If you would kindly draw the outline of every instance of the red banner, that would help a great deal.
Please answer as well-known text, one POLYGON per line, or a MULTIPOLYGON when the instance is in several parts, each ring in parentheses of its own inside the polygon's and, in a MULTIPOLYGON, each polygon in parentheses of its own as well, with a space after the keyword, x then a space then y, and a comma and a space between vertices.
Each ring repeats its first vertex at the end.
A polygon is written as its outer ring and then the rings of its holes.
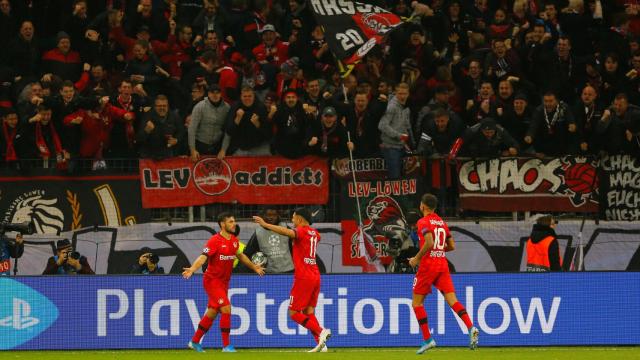
POLYGON ((223 160, 212 157, 203 158, 194 163, 185 157, 175 158, 159 161, 147 159, 140 160, 140 174, 143 208, 179 207, 201 205, 213 203, 270 204, 326 204, 328 200, 328 166, 325 159, 310 156, 294 160, 275 157, 228 157, 223 160))
POLYGON ((545 159, 518 159, 508 158, 485 160, 474 160, 462 161, 457 165, 460 185, 460 202, 463 209, 483 211, 523 211, 598 212, 598 189, 597 162, 592 158, 568 156, 563 158, 545 159))
POLYGON ((360 253, 362 250, 367 251, 371 254, 375 254, 380 260, 382 264, 387 265, 391 262, 392 258, 387 252, 389 242, 385 234, 376 227, 374 222, 367 220, 363 228, 364 236, 364 245, 360 244, 357 222, 354 220, 341 220, 342 236, 342 263, 346 266, 362 266, 365 270, 369 265, 364 255, 360 253))

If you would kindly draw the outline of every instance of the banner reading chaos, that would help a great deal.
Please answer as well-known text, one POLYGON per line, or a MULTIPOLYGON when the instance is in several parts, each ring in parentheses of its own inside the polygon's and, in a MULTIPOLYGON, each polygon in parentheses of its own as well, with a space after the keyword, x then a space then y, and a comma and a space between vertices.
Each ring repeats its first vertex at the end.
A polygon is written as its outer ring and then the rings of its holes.
POLYGON ((275 204, 325 204, 328 200, 328 168, 326 160, 316 157, 309 156, 299 159, 287 159, 280 157, 228 157, 223 160, 212 157, 203 158, 194 164, 189 158, 183 157, 157 161, 146 159, 140 161, 140 170, 142 201, 144 208, 176 207, 202 205, 212 203, 275 204))
POLYGON ((544 159, 508 158, 484 160, 463 160, 458 165, 461 207, 468 210, 489 211, 553 211, 598 212, 598 186, 597 163, 593 158, 568 156, 562 158, 544 159))

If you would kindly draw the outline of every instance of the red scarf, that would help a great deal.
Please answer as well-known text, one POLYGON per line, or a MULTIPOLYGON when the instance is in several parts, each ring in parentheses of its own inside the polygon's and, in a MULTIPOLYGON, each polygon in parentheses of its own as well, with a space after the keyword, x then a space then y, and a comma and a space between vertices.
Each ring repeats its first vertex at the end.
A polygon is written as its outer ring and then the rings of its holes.
POLYGON ((14 146, 14 141, 17 131, 17 126, 10 130, 6 122, 3 122, 3 132, 7 143, 6 150, 5 160, 8 162, 18 160, 17 155, 14 146))
MULTIPOLYGON (((132 148, 134 144, 135 135, 135 131, 133 125, 133 121, 124 121, 127 142, 130 148, 132 148)), ((129 112, 133 112, 132 107, 133 98, 130 97, 128 102, 124 102, 122 99, 122 96, 118 96, 117 100, 121 107, 123 109, 129 112)))
MULTIPOLYGON (((42 132, 42 124, 39 122, 37 122, 35 128, 36 144, 42 158, 51 158, 51 153, 48 147, 42 132)), ((51 121, 48 124, 51 134, 52 140, 54 144, 55 150, 57 155, 63 155, 63 148, 58 135, 51 121)))

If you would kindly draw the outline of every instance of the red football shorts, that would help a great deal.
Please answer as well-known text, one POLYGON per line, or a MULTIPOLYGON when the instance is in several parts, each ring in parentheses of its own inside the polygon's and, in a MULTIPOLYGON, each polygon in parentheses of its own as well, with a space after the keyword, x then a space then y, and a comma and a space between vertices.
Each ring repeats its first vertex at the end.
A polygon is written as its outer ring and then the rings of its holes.
POLYGON ((225 306, 230 304, 227 293, 228 289, 228 283, 223 282, 217 279, 205 276, 203 279, 204 284, 204 288, 208 296, 208 307, 211 308, 218 309, 225 306))
POLYGON ((419 273, 415 275, 413 286, 413 294, 427 295, 431 293, 431 288, 433 284, 436 288, 444 294, 452 292, 455 292, 455 289, 449 273, 448 271, 444 272, 431 272, 419 273))
POLYGON ((320 289, 320 279, 315 280, 311 279, 295 279, 290 294, 290 300, 289 309, 295 311, 302 311, 308 307, 316 307, 320 289))

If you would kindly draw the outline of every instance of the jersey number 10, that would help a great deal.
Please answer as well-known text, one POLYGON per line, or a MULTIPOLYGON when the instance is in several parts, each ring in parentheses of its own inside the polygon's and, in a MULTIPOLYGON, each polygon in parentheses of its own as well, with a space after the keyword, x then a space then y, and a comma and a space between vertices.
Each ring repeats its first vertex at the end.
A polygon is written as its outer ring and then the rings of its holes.
POLYGON ((435 236, 433 249, 438 250, 444 250, 446 243, 446 233, 444 228, 440 227, 435 227, 433 232, 435 236))

